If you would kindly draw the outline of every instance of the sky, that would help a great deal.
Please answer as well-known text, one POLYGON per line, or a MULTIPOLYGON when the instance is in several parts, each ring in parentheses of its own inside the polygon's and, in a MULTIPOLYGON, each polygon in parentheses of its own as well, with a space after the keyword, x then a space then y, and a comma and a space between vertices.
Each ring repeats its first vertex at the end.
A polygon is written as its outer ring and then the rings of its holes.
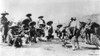
POLYGON ((55 24, 56 23, 65 23, 65 22, 67 23, 70 19, 72 17, 81 17, 85 15, 89 15, 93 14, 100 13, 100 0, 0 0, 0 13, 4 12, 5 11, 6 11, 10 14, 7 16, 9 20, 16 21, 22 20, 26 18, 25 14, 26 15, 28 13, 32 13, 32 17, 33 21, 37 21, 38 20, 38 16, 44 16, 44 20, 49 21, 49 20, 53 20, 55 24))

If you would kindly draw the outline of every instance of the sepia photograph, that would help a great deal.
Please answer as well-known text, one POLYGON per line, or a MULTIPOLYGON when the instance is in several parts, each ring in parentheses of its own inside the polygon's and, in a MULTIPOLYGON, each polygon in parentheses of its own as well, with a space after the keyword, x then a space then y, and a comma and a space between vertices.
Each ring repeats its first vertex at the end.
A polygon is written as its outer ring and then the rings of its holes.
POLYGON ((100 56, 100 0, 0 0, 0 56, 100 56))

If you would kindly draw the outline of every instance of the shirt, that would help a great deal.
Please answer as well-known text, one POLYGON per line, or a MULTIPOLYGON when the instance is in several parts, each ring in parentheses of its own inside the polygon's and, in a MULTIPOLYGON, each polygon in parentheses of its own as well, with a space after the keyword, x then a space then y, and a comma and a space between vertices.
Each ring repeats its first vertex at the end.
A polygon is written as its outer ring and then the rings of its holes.
POLYGON ((38 24, 44 24, 42 20, 40 20, 39 19, 38 24))
POLYGON ((77 22, 76 21, 72 21, 70 27, 76 27, 77 26, 77 22))
POLYGON ((78 21, 72 21, 70 27, 77 27, 79 30, 80 26, 80 25, 78 21))
POLYGON ((1 23, 4 24, 8 21, 6 17, 2 16, 4 17, 1 17, 1 23))

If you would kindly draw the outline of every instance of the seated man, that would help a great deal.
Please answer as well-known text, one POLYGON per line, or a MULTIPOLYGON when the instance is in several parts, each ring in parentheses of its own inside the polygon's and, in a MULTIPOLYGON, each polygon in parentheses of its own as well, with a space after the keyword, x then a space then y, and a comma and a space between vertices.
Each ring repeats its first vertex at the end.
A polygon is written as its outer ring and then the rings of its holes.
POLYGON ((60 24, 58 25, 57 26, 57 30, 56 28, 55 33, 57 34, 57 38, 58 36, 60 40, 62 36, 62 30, 61 29, 62 25, 60 24))
POLYGON ((35 29, 36 22, 30 22, 29 26, 30 24, 30 29, 29 33, 30 31, 30 36, 29 40, 32 41, 34 40, 35 43, 37 43, 36 38, 36 27, 35 29))
POLYGON ((47 40, 50 40, 52 38, 53 40, 54 36, 52 35, 53 33, 53 25, 52 27, 53 21, 49 21, 48 23, 47 21, 48 29, 48 33, 47 40))
POLYGON ((45 20, 42 18, 45 16, 39 16, 38 19, 39 19, 37 23, 40 29, 44 27, 41 26, 45 25, 45 20))

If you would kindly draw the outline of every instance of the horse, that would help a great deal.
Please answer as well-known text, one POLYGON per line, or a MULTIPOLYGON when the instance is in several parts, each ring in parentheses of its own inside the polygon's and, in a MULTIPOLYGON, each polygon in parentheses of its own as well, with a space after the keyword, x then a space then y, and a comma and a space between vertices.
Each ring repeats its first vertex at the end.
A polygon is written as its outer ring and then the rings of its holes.
POLYGON ((93 44, 91 43, 92 41, 91 39, 93 34, 94 35, 100 36, 99 32, 98 34, 100 27, 100 25, 98 23, 94 22, 93 23, 92 21, 91 26, 87 27, 86 26, 84 30, 86 34, 87 45, 88 44, 93 44))
MULTIPOLYGON (((79 28, 75 28, 75 32, 73 32, 73 28, 67 27, 65 28, 68 30, 70 30, 65 33, 66 34, 67 32, 67 37, 64 39, 68 38, 67 39, 71 40, 73 49, 76 48, 80 48, 79 44, 79 40, 78 40, 81 35, 82 37, 81 31, 82 33, 82 28, 83 30, 86 24, 85 22, 79 22, 79 28), (75 47, 75 42, 77 45, 75 47), (69 33, 69 34, 68 35, 68 33, 69 33)), ((67 43, 68 42, 64 42, 63 46, 65 46, 67 43)))

